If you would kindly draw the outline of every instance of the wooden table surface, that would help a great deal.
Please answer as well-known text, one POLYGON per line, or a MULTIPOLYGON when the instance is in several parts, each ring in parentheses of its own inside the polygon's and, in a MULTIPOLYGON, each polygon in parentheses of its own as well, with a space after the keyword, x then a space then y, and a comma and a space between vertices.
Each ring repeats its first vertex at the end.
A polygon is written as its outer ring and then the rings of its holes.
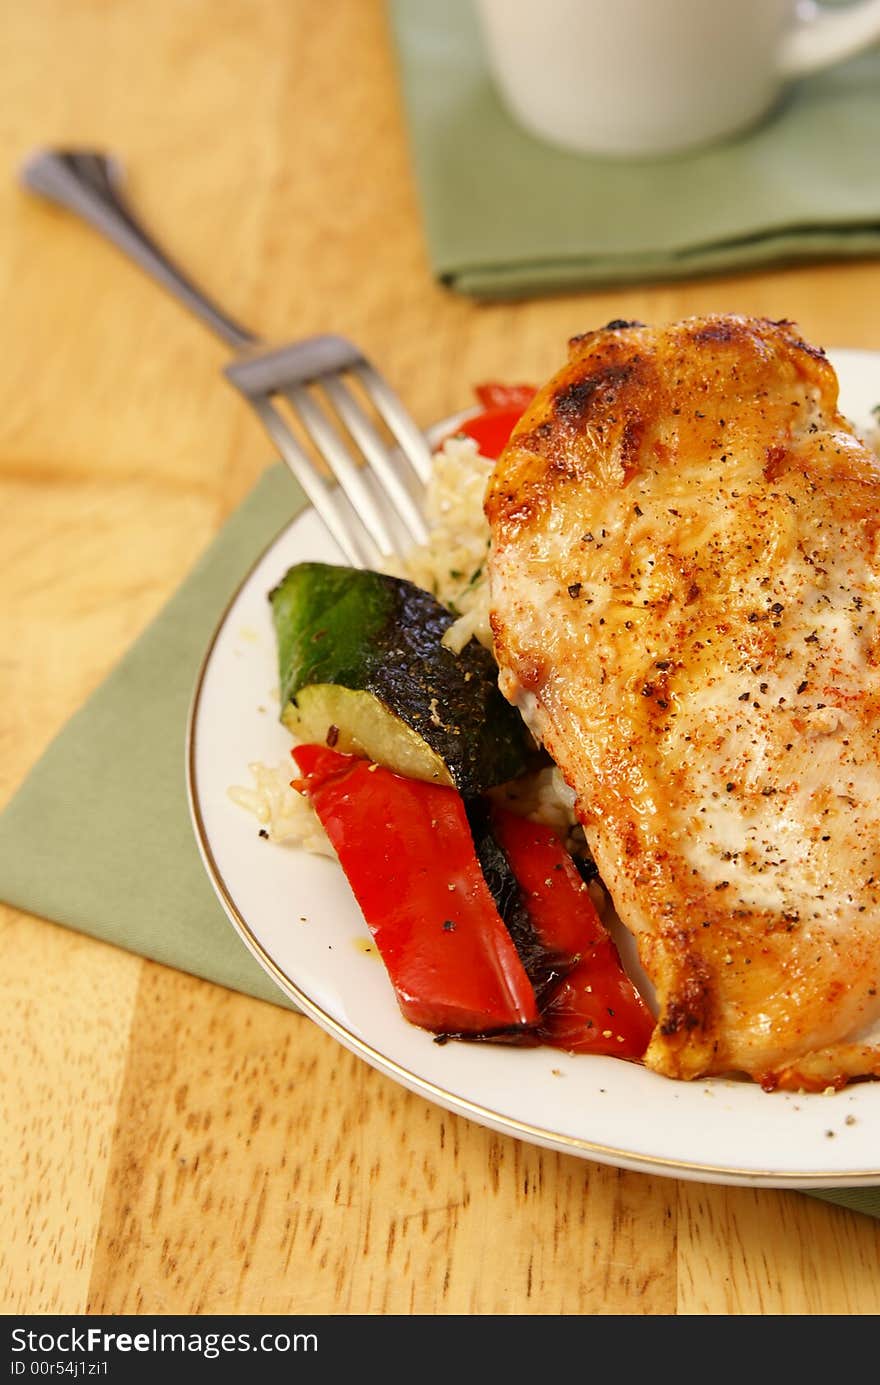
MULTIPOLYGON (((3 723, 0 791, 5 801, 55 734, 155 614, 272 457, 262 430, 220 376, 223 347, 90 232, 31 200, 14 185, 18 161, 38 143, 94 144, 125 155, 132 193, 148 222, 231 310, 271 337, 338 329, 358 340, 389 374, 424 425, 469 403, 469 385, 480 378, 537 379, 556 368, 568 336, 617 317, 658 321, 718 309, 793 318, 816 344, 880 349, 880 262, 832 264, 483 307, 451 295, 433 283, 422 236, 385 13, 379 0, 168 0, 34 1, 6 8, 0 235, 3 365, 0 376, 3 723)), ((6 907, 0 915, 0 1114, 2 1118, 0 1311, 46 1314, 872 1314, 880 1310, 880 1222, 791 1191, 710 1186, 622 1171, 516 1142, 426 1103, 351 1056, 305 1018, 221 989, 6 907)))

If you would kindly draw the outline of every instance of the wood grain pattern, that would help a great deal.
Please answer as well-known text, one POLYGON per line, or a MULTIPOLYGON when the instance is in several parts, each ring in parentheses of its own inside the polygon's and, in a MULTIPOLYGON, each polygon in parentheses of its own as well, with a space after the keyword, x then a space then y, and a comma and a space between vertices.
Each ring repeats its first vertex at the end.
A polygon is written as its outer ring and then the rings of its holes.
MULTIPOLYGON (((0 734, 0 792, 7 797, 47 743, 158 609, 272 456, 260 429, 219 375, 224 349, 92 234, 22 195, 10 174, 35 144, 92 142, 124 152, 137 203, 171 249, 235 312, 270 337, 339 328, 380 361, 423 424, 465 405, 477 378, 540 378, 556 367, 568 336, 616 316, 658 320, 722 309, 791 317, 817 343, 880 349, 877 263, 833 264, 482 307, 452 296, 430 279, 383 8, 378 0, 335 0, 316 17, 310 0, 154 0, 31 0, 3 16, 12 53, 0 131, 7 177, 0 184, 0 281, 3 297, 0 655, 5 694, 0 734)), ((192 979, 7 909, 0 916, 1 1311, 42 1313, 721 1314, 875 1314, 880 1308, 880 1228, 876 1222, 794 1193, 704 1186, 624 1172, 514 1142, 431 1106, 360 1063, 304 1019, 192 979)))

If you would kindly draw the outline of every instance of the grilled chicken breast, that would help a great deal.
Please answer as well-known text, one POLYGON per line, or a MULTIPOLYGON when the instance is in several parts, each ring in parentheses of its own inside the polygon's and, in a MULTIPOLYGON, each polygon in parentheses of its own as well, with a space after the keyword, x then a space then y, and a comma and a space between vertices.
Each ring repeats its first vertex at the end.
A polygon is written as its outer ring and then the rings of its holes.
POLYGON ((880 1071, 880 464, 837 409, 837 381, 830 363, 788 323, 715 315, 657 329, 620 321, 571 341, 569 361, 533 401, 499 460, 487 491, 492 625, 503 690, 520 708, 575 793, 577 812, 619 918, 637 939, 639 958, 656 992, 658 1015, 645 1063, 674 1079, 739 1072, 769 1087, 821 1089, 880 1071))

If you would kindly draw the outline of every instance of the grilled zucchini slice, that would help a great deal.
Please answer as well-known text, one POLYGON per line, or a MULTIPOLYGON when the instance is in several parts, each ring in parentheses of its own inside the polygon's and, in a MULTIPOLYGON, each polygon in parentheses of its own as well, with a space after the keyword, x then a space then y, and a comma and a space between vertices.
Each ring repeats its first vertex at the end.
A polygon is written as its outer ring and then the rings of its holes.
POLYGON ((519 714, 503 697, 497 685, 497 667, 490 652, 473 638, 458 655, 440 642, 456 617, 428 592, 405 580, 372 571, 305 561, 290 568, 269 595, 277 641, 283 722, 299 741, 331 744, 341 751, 360 754, 406 776, 452 786, 468 797, 519 775, 528 767, 535 746, 519 714))

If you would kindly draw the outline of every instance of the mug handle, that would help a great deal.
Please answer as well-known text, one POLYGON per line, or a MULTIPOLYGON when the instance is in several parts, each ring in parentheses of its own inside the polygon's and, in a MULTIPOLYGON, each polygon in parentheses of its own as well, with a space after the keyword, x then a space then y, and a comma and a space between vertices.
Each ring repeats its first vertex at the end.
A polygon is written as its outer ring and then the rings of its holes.
POLYGON ((880 0, 864 0, 841 8, 825 9, 812 0, 800 1, 795 24, 783 40, 779 63, 782 76, 794 78, 829 67, 869 47, 880 38, 880 0))

